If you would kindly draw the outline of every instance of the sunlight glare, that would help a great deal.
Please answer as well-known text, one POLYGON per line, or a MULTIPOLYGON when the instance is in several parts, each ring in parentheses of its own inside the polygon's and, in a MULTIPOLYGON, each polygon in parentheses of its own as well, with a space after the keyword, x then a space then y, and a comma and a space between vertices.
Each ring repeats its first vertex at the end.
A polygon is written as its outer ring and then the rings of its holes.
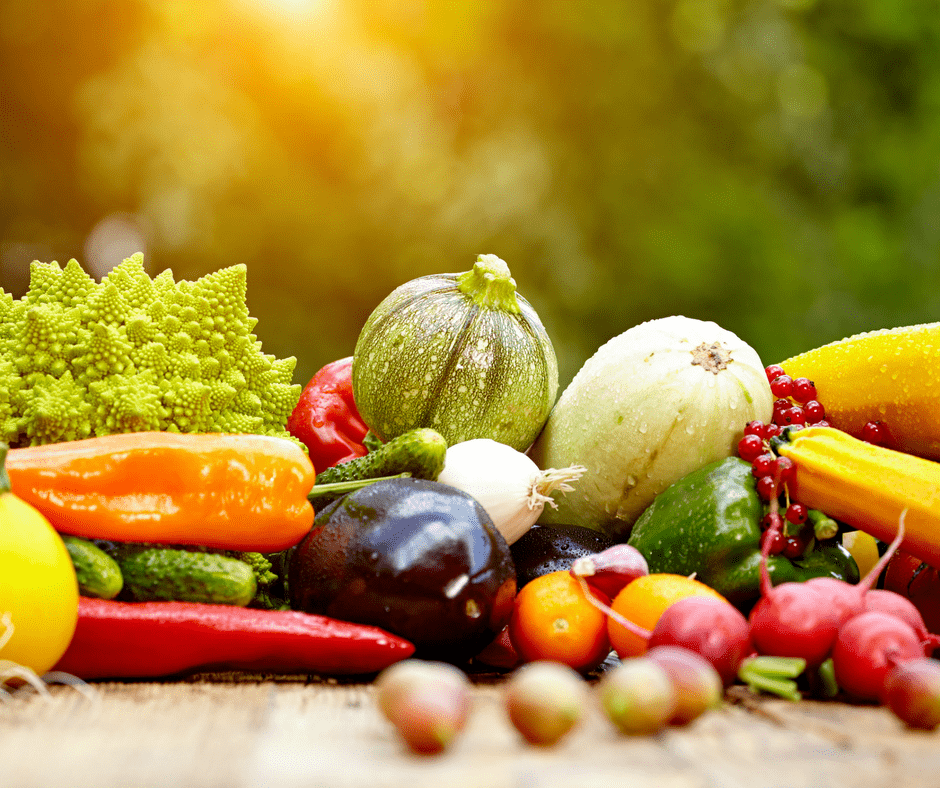
POLYGON ((246 5, 250 5, 270 18, 279 16, 288 19, 294 20, 322 15, 333 5, 334 0, 241 0, 246 5))

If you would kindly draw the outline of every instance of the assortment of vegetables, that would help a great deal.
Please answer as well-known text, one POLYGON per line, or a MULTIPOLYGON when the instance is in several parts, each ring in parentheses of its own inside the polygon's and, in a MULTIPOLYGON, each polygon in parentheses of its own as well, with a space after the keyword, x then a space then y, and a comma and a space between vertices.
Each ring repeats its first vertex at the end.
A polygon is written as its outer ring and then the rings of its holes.
MULTIPOLYGON (((627 543, 638 549, 647 559, 651 571, 695 576, 740 607, 747 608, 758 600, 760 589, 761 520, 764 513, 764 504, 757 492, 750 464, 737 457, 730 457, 704 466, 675 483, 658 496, 637 521, 627 543)), ((813 539, 799 556, 792 558, 779 554, 769 557, 769 571, 774 584, 829 575, 852 582, 858 581, 858 571, 854 561, 835 534, 827 539, 813 539)))
POLYGON ((940 663, 929 657, 940 644, 940 580, 940 381, 935 372, 940 323, 858 335, 765 368, 748 344, 715 324, 674 315, 631 328, 599 348, 557 400, 558 367, 548 334, 500 258, 482 254, 466 273, 420 277, 397 288, 369 315, 351 356, 324 366, 303 390, 291 383, 294 362, 263 355, 245 304, 245 266, 230 267, 192 283, 147 275, 138 254, 96 283, 76 264, 33 263, 28 294, 18 302, 0 291, 0 433, 14 448, 0 447, 0 658, 40 674, 53 667, 85 679, 172 676, 211 668, 375 676, 379 708, 414 753, 441 753, 462 732, 471 710, 467 664, 508 671, 504 695, 508 719, 527 743, 551 747, 582 718, 594 672, 600 706, 618 731, 633 736, 689 723, 721 703, 724 688, 735 682, 796 700, 806 695, 883 703, 911 728, 940 726, 940 663))

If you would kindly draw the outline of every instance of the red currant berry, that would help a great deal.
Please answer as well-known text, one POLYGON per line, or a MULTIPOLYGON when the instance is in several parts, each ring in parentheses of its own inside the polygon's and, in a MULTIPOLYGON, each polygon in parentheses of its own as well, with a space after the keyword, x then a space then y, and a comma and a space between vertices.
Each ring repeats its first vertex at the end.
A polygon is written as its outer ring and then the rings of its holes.
POLYGON ((806 415, 804 409, 799 406, 793 406, 786 409, 781 415, 781 420, 783 425, 791 425, 795 424, 804 425, 806 422, 806 415))
POLYGON ((776 378, 784 374, 785 374, 783 367, 777 364, 773 364, 775 365, 770 365, 765 368, 765 373, 767 377, 768 382, 772 382, 776 378))
POLYGON ((799 377, 792 380, 792 386, 791 395, 797 402, 804 403, 816 399, 817 393, 816 388, 813 382, 807 378, 803 377, 799 377))
POLYGON ((798 536, 784 537, 781 552, 783 556, 792 560, 800 558, 803 554, 806 548, 807 544, 803 539, 798 536))
POLYGON ((875 445, 879 445, 884 441, 885 433, 883 422, 879 421, 869 421, 863 428, 861 436, 862 440, 875 445))
POLYGON ((771 391, 776 398, 786 398, 790 396, 792 391, 792 379, 787 375, 783 374, 776 377, 770 384, 771 391))
POLYGON ((741 458, 748 462, 752 462, 765 451, 762 438, 755 434, 747 434, 742 437, 738 443, 738 453, 741 458))
POLYGON ((779 398, 774 401, 773 408, 773 421, 775 424, 782 425, 783 414, 793 406, 789 399, 779 398))
POLYGON ((804 504, 793 502, 788 505, 785 513, 785 517, 787 521, 796 525, 801 525, 806 522, 808 515, 808 509, 804 504))
POLYGON ((792 481, 795 475, 796 469, 795 463, 789 457, 779 457, 776 461, 774 470, 779 476, 780 483, 783 484, 792 481))
POLYGON ((761 539, 761 549, 768 549, 768 554, 773 555, 780 554, 784 548, 785 539, 780 531, 776 529, 769 529, 763 532, 761 539), (769 541, 769 547, 765 544, 769 541))
POLYGON ((780 434, 781 427, 778 424, 770 423, 765 425, 762 433, 762 437, 766 440, 770 440, 771 438, 775 437, 780 434))
POLYGON ((769 501, 777 496, 777 489, 776 482, 773 476, 768 475, 757 478, 756 486, 756 490, 762 501, 769 501))
POLYGON ((821 420, 816 422, 811 426, 822 427, 831 427, 830 423, 827 420, 823 419, 821 420))
POLYGON ((822 404, 815 400, 809 400, 803 404, 803 409, 806 416, 806 424, 816 424, 825 419, 825 410, 822 404))
POLYGON ((783 521, 779 513, 772 512, 768 512, 761 518, 760 526, 763 531, 771 528, 775 528, 782 531, 783 527, 783 521))
POLYGON ((771 451, 760 455, 752 461, 752 474, 757 478, 765 476, 773 476, 776 469, 776 463, 777 457, 771 451))
POLYGON ((764 426, 764 423, 759 420, 752 420, 746 424, 743 431, 744 435, 753 435, 762 436, 764 426))

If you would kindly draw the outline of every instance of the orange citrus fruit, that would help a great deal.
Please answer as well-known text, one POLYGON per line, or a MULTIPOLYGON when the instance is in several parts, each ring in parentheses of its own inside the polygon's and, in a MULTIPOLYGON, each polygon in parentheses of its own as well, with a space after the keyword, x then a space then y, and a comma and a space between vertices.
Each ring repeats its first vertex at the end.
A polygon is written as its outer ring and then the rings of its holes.
MULTIPOLYGON (((713 596, 724 600, 722 595, 707 585, 693 578, 669 573, 654 573, 636 578, 625 586, 616 596, 611 606, 614 611, 643 628, 652 631, 663 612, 676 601, 691 596, 713 596)), ((646 641, 628 630, 611 617, 608 621, 608 635, 611 644, 621 658, 638 656, 646 652, 646 641)))
MULTIPOLYGON (((526 583, 518 592, 509 626, 510 641, 523 661, 551 660, 563 663, 578 671, 585 672, 597 667, 610 653, 611 648, 607 632, 607 614, 593 605, 586 596, 580 582, 565 569, 540 576, 526 583)), ((595 595, 604 605, 609 605, 609 598, 596 591, 595 595)))

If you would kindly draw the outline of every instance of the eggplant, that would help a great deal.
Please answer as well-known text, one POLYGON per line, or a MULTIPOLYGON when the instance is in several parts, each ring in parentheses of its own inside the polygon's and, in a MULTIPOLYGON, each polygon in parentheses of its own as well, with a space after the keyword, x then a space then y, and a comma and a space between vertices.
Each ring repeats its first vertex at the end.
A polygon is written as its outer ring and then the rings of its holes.
POLYGON ((604 533, 584 526, 570 525, 546 525, 536 523, 511 546, 511 551, 517 571, 517 585, 520 589, 526 584, 537 577, 551 572, 569 570, 574 560, 580 557, 600 552, 614 545, 615 541, 604 533))
POLYGON ((516 572, 510 548, 480 504, 467 493, 439 482, 405 477, 377 481, 338 500, 319 512, 310 532, 291 553, 287 574, 291 608, 344 620, 377 626, 414 643, 417 657, 461 664, 486 647, 507 624, 512 612, 516 590, 516 572))

